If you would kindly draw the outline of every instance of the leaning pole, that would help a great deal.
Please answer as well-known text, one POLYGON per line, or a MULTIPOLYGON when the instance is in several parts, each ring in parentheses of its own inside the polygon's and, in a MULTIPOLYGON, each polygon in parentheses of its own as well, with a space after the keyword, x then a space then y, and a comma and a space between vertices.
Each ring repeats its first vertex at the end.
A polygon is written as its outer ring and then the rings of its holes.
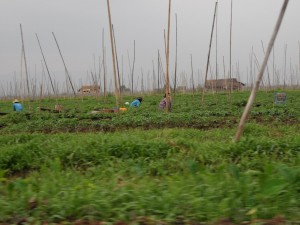
POLYGON ((112 55, 113 65, 114 78, 115 90, 116 106, 118 109, 119 107, 119 100, 118 96, 119 92, 119 89, 117 81, 116 72, 116 63, 114 47, 113 37, 112 28, 112 23, 111 18, 110 7, 109 0, 107 0, 108 13, 109 19, 110 36, 111 42, 112 55))
POLYGON ((238 142, 243 132, 245 123, 248 116, 250 112, 252 106, 255 99, 256 95, 258 89, 264 73, 269 57, 269 56, 271 52, 276 38, 282 22, 289 0, 284 0, 284 2, 279 15, 277 22, 270 40, 268 46, 265 56, 264 60, 257 76, 256 82, 253 87, 252 90, 251 94, 249 98, 246 106, 240 121, 238 128, 238 130, 235 137, 234 142, 238 142))
POLYGON ((210 62, 211 45, 212 45, 213 34, 215 22, 217 6, 218 2, 216 2, 215 5, 213 20, 212 28, 211 32, 209 48, 207 60, 206 70, 204 84, 202 91, 202 96, 201 101, 203 105, 204 103, 204 98, 206 87, 208 71, 209 66, 210 62))

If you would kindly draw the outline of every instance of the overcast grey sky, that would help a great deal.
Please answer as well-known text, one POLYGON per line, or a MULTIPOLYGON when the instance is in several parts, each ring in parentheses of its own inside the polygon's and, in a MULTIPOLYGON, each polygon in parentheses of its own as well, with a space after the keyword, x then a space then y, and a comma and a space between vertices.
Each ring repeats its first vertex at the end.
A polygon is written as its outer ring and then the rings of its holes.
MULTIPOLYGON (((94 55, 95 55, 98 73, 98 59, 103 57, 102 52, 102 31, 104 31, 108 71, 110 79, 112 78, 111 53, 106 0, 1 0, 0 7, 0 71, 1 85, 6 86, 15 76, 18 80, 21 75, 21 45, 20 27, 22 23, 28 68, 31 76, 41 80, 42 58, 35 35, 37 33, 41 42, 51 75, 58 81, 65 81, 65 75, 64 68, 52 34, 54 32, 58 41, 68 69, 73 81, 77 84, 81 83, 88 83, 87 73, 94 70, 94 55)), ((164 52, 164 29, 167 29, 168 0, 110 0, 112 19, 115 29, 117 48, 120 66, 123 58, 123 75, 127 87, 129 73, 128 52, 131 58, 131 64, 133 59, 133 42, 136 42, 135 80, 140 75, 142 69, 145 77, 148 73, 152 76, 152 60, 157 65, 157 51, 164 52)), ((178 75, 184 73, 189 77, 191 73, 191 54, 193 58, 194 76, 196 82, 200 82, 204 76, 215 2, 214 0, 172 0, 170 66, 171 77, 174 71, 175 41, 175 12, 178 18, 178 75), (201 78, 197 75, 200 70, 201 78)), ((250 71, 250 56, 252 48, 260 64, 263 58, 261 41, 263 41, 266 48, 283 2, 282 0, 233 0, 232 63, 235 71, 238 62, 242 82, 247 83, 247 70, 250 71)), ((296 68, 299 64, 299 48, 298 43, 300 39, 299 18, 300 0, 291 0, 288 6, 286 14, 275 45, 275 52, 276 68, 282 72, 284 65, 284 49, 287 44, 287 71, 292 64, 296 77, 296 68)), ((225 64, 225 70, 228 71, 229 65, 230 0, 219 0, 217 22, 218 42, 218 64, 219 76, 223 76, 223 56, 225 64)), ((211 56, 212 72, 215 75, 216 53, 216 40, 214 39, 211 56)), ((163 65, 165 68, 165 62, 163 58, 163 65)), ((272 60, 269 64, 271 68, 272 60)))

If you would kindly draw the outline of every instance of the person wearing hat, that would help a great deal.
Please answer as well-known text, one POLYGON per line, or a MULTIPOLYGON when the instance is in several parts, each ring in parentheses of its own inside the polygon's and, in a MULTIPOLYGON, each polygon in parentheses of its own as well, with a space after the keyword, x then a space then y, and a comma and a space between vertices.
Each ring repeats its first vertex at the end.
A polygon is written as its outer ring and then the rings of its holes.
POLYGON ((137 109, 140 105, 143 99, 141 98, 143 97, 138 97, 138 98, 134 100, 134 101, 130 103, 130 108, 135 107, 137 107, 137 109))
POLYGON ((19 101, 20 100, 16 99, 13 101, 13 111, 22 111, 23 110, 23 106, 22 105, 19 101))

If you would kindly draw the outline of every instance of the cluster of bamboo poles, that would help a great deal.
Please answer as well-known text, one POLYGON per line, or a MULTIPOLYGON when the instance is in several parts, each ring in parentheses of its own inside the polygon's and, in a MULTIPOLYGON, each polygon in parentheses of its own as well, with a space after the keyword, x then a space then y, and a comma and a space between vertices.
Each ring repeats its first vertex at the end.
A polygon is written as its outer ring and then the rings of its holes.
MULTIPOLYGON (((207 90, 215 92, 219 89, 215 85, 207 86, 208 77, 213 80, 223 79, 225 89, 230 94, 233 89, 232 83, 225 83, 235 78, 240 81, 243 74, 240 71, 239 61, 236 63, 235 72, 231 61, 232 55, 231 51, 232 45, 232 0, 231 1, 230 40, 229 46, 230 48, 229 65, 228 72, 226 72, 224 59, 223 55, 223 76, 219 74, 218 63, 218 43, 217 30, 218 0, 215 5, 207 60, 204 77, 201 72, 198 68, 197 76, 194 73, 192 53, 190 56, 191 62, 191 72, 181 72, 178 76, 177 47, 178 43, 177 36, 177 14, 175 14, 175 67, 170 76, 169 56, 170 52, 171 4, 171 0, 169 0, 168 15, 168 23, 167 32, 164 32, 165 53, 163 58, 158 48, 157 55, 157 63, 152 60, 152 75, 149 70, 145 75, 142 67, 141 72, 135 80, 136 41, 133 41, 133 60, 131 60, 129 52, 127 52, 129 67, 128 79, 124 79, 123 64, 123 54, 120 65, 117 50, 117 46, 114 27, 112 21, 110 10, 109 0, 107 0, 109 29, 113 67, 113 81, 107 72, 106 48, 104 44, 104 28, 102 34, 102 59, 99 55, 99 63, 98 74, 96 70, 96 58, 95 54, 93 55, 94 61, 94 69, 87 72, 88 83, 92 83, 96 88, 95 96, 101 95, 105 96, 113 90, 116 97, 116 105, 118 106, 122 94, 129 93, 133 95, 138 92, 143 93, 154 92, 165 93, 167 97, 167 101, 170 101, 171 91, 174 98, 179 89, 190 91, 194 94, 198 90, 202 90, 202 104, 204 101, 204 95, 207 90), (214 73, 211 61, 211 50, 214 37, 216 41, 215 45, 216 55, 214 73), (162 65, 165 57, 165 67, 162 65), (126 80, 126 86, 124 80, 126 80)), ((37 84, 35 65, 35 78, 30 78, 30 73, 27 65, 22 27, 20 24, 22 43, 21 66, 21 82, 18 81, 16 73, 12 82, 6 85, 6 89, 1 85, 2 96, 6 97, 33 98, 44 96, 57 96, 63 94, 77 96, 77 91, 83 83, 82 80, 77 87, 72 80, 65 62, 56 37, 52 31, 53 37, 58 49, 65 71, 66 78, 63 84, 55 80, 48 67, 41 43, 37 34, 36 37, 42 56, 42 80, 41 84, 37 84), (25 77, 23 74, 23 66, 25 71, 25 77)), ((287 45, 285 45, 284 65, 282 70, 276 67, 275 60, 275 51, 272 47, 273 58, 271 61, 272 66, 266 65, 266 78, 262 80, 261 85, 263 88, 270 89, 279 87, 286 88, 295 88, 299 87, 300 56, 300 42, 299 45, 299 64, 294 67, 290 61, 289 76, 287 72, 287 45), (279 75, 283 73, 283 77, 279 75)), ((249 58, 249 70, 247 67, 246 83, 248 88, 253 88, 255 81, 255 73, 260 70, 261 66, 257 57, 252 48, 249 58)), ((265 50, 263 42, 261 44, 263 54, 265 54, 265 50)))
MULTIPOLYGON (((243 132, 243 128, 252 106, 261 83, 266 86, 271 87, 271 83, 279 85, 279 72, 276 68, 275 63, 274 43, 283 19, 289 0, 284 0, 276 25, 266 51, 262 41, 262 49, 265 56, 261 66, 258 60, 252 49, 250 56, 250 78, 252 81, 252 91, 240 121, 238 129, 234 141, 238 142, 243 132), (273 81, 271 82, 270 70, 268 66, 268 61, 272 51, 273 53, 273 81), (263 76, 265 73, 267 69, 267 84, 264 84, 263 76), (258 73, 255 83, 254 78, 255 69, 258 73)), ((171 90, 169 71, 170 42, 171 14, 171 0, 169 0, 168 15, 168 22, 167 35, 164 31, 165 55, 165 75, 162 69, 162 63, 159 50, 158 53, 157 88, 160 89, 160 82, 164 81, 164 92, 166 96, 166 111, 170 112, 171 90), (159 76, 163 72, 163 79, 159 76)), ((114 90, 116 102, 116 106, 119 107, 120 100, 122 92, 122 86, 124 88, 123 77, 120 73, 115 36, 110 9, 109 0, 107 0, 108 15, 113 68, 114 90)), ((215 6, 207 60, 201 100, 202 104, 204 103, 204 96, 207 86, 207 82, 208 72, 211 67, 210 59, 212 42, 213 38, 214 30, 216 30, 216 67, 215 80, 218 80, 218 64, 217 57, 218 53, 217 42, 217 15, 218 1, 216 1, 215 6)), ((103 68, 103 83, 104 97, 107 93, 106 81, 107 83, 106 70, 104 39, 104 30, 103 33, 102 43, 103 53, 102 65, 99 56, 99 76, 96 75, 96 71, 95 54, 94 57, 94 74, 91 72, 92 81, 96 86, 101 85, 100 73, 103 68)), ((30 89, 30 81, 26 58, 24 41, 23 36, 22 26, 20 26, 22 44, 21 61, 21 69, 24 61, 25 73, 25 86, 22 82, 21 85, 27 92, 27 96, 30 97, 31 89, 36 91, 37 87, 35 83, 30 89)), ((75 97, 76 97, 76 92, 61 51, 56 37, 52 31, 53 37, 57 46, 59 53, 65 69, 66 77, 66 84, 69 84, 75 97)), ((44 55, 40 41, 36 33, 36 36, 54 96, 58 96, 58 91, 53 80, 44 55)), ((128 57, 130 72, 131 94, 133 94, 134 88, 135 50, 135 40, 134 44, 133 65, 130 62, 129 52, 128 57)), ((232 77, 232 10, 232 0, 231 1, 230 39, 229 74, 229 81, 232 77)), ((296 76, 296 83, 294 82, 295 72, 300 70, 300 43, 298 43, 299 47, 299 68, 294 68, 290 64, 290 84, 299 85, 299 76, 296 76)), ((175 96, 177 84, 177 14, 175 14, 176 28, 176 45, 175 60, 174 87, 173 91, 175 96)), ((283 76, 283 88, 287 87, 286 59, 287 49, 285 45, 285 52, 283 76)), ((193 59, 191 54, 191 68, 192 90, 194 95, 195 89, 193 63, 193 59)), ((144 78, 142 69, 142 74, 141 89, 144 90, 144 78)), ((226 82, 224 58, 223 56, 224 80, 226 82)), ((236 67, 237 73, 237 78, 239 75, 239 64, 237 63, 236 67)), ((155 76, 154 63, 152 60, 153 68, 153 82, 155 76)), ((229 95, 232 90, 232 84, 229 84, 229 95)), ((30 110, 30 101, 28 101, 29 108, 30 110)), ((123 64, 123 56, 122 58, 122 66, 123 64)), ((18 88, 16 84, 14 88, 18 88)), ((41 94, 42 92, 42 84, 41 86, 41 94)), ((149 72, 147 77, 149 78, 149 72)), ((21 76, 22 78, 22 69, 21 76)), ((248 73, 247 80, 248 82, 248 73)), ((43 72, 44 75, 44 67, 43 72)), ((153 86, 154 89, 154 81, 153 86)))

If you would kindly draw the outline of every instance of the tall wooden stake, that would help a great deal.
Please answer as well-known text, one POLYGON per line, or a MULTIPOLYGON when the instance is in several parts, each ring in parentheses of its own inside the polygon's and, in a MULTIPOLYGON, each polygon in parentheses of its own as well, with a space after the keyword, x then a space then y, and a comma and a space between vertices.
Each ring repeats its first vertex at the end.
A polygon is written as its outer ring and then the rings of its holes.
POLYGON ((177 80, 177 45, 178 47, 177 41, 178 37, 177 39, 177 14, 175 14, 176 30, 176 45, 175 60, 175 71, 174 86, 174 92, 173 90, 174 94, 174 99, 175 97, 176 92, 177 80))
POLYGON ((230 65, 229 73, 230 85, 230 93, 232 92, 233 86, 233 81, 231 80, 232 76, 232 10, 233 12, 232 7, 232 1, 234 0, 231 0, 231 10, 230 25, 230 60, 229 67, 230 65))
POLYGON ((287 48, 287 44, 285 44, 285 49, 284 54, 285 52, 284 59, 284 75, 283 79, 284 89, 286 88, 286 62, 287 48))
POLYGON ((299 66, 298 64, 299 68, 299 73, 300 71, 300 41, 298 41, 299 51, 299 66))
POLYGON ((166 95, 166 112, 169 112, 170 110, 170 103, 169 105, 170 99, 170 93, 169 76, 169 52, 170 34, 170 23, 171 5, 171 0, 169 0, 169 5, 168 22, 168 33, 167 38, 166 61, 166 87, 165 91, 166 95))
POLYGON ((209 48, 207 60, 206 71, 204 83, 202 94, 202 105, 204 102, 204 94, 205 94, 207 78, 209 66, 210 60, 210 55, 212 42, 214 27, 216 15, 216 11, 218 2, 216 2, 215 5, 213 20, 212 28, 211 33, 209 48))
POLYGON ((279 17, 278 19, 268 46, 262 65, 258 74, 256 82, 253 88, 242 116, 238 127, 238 130, 235 137, 234 142, 238 142, 243 132, 245 123, 248 116, 256 96, 257 91, 259 87, 261 81, 268 61, 270 53, 271 53, 274 43, 280 27, 287 7, 289 0, 284 0, 284 2, 280 12, 279 17))
POLYGON ((53 92, 53 93, 56 97, 56 93, 55 91, 53 82, 50 74, 46 60, 39 40, 37 33, 36 36, 36 37, 40 48, 44 63, 45 63, 46 68, 48 75, 51 85, 53 92))
MULTIPOLYGON (((266 69, 267 68, 268 82, 269 90, 271 88, 270 77, 269 68, 267 63, 266 69)), ((265 51, 263 41, 261 41, 263 52, 265 55, 265 51)))
POLYGON ((30 94, 29 83, 29 79, 27 65, 25 50, 24 42, 23 38, 22 25, 20 24, 21 37, 22 41, 22 52, 24 57, 25 71, 26 75, 26 79, 27 89, 29 101, 28 99, 29 112, 31 110, 30 99, 30 94))
POLYGON ((111 43, 112 56, 113 64, 114 81, 115 90, 116 106, 118 109, 119 107, 119 90, 117 81, 116 72, 116 63, 114 47, 113 37, 112 28, 112 23, 111 18, 110 7, 109 0, 107 0, 107 4, 109 20, 110 35, 111 43))
POLYGON ((98 73, 99 81, 99 95, 101 93, 102 87, 101 76, 102 66, 103 64, 101 62, 101 58, 99 55, 98 59, 99 58, 98 64, 100 65, 98 65, 99 69, 99 75, 98 73))
MULTIPOLYGON (((121 86, 124 88, 124 72, 123 59, 123 54, 122 56, 122 67, 121 80, 121 86)), ((124 89, 124 90, 125 90, 126 89, 124 89)))
POLYGON ((223 71, 224 75, 223 73, 224 80, 223 85, 226 89, 227 91, 227 84, 226 73, 225 64, 224 55, 223 57, 223 71))
POLYGON ((192 53, 191 56, 191 75, 192 83, 192 87, 193 101, 194 99, 195 90, 194 81, 194 75, 193 64, 192 53))
POLYGON ((121 87, 120 77, 120 73, 118 59, 117 50, 115 36, 113 24, 112 25, 113 38, 114 44, 114 49, 116 58, 116 62, 118 77, 118 81, 119 93, 120 99, 121 97, 121 92, 120 85, 121 87))
POLYGON ((104 44, 104 30, 103 28, 102 35, 102 43, 103 59, 103 86, 104 98, 105 100, 107 95, 106 91, 107 93, 106 78, 106 50, 104 44))
POLYGON ((73 91, 74 96, 76 97, 75 89, 74 89, 70 76, 68 71, 64 60, 59 46, 56 38, 53 32, 52 33, 58 48, 59 52, 65 68, 65 71, 71 86, 73 91))
POLYGON ((158 76, 157 74, 158 82, 158 87, 157 88, 159 93, 160 87, 160 54, 158 49, 158 76))
POLYGON ((25 91, 22 89, 24 89, 23 80, 23 46, 21 49, 21 60, 20 67, 21 65, 20 70, 20 77, 21 75, 20 84, 20 96, 19 96, 21 99, 22 102, 23 98, 24 96, 25 98, 25 91))
POLYGON ((99 91, 98 78, 96 68, 96 57, 94 52, 93 56, 94 66, 94 85, 96 88, 95 94, 96 98, 99 96, 99 91))
POLYGON ((296 72, 297 82, 297 86, 296 86, 298 89, 299 85, 298 87, 299 83, 299 79, 300 67, 300 41, 298 41, 298 46, 299 50, 298 48, 299 54, 299 60, 298 69, 295 70, 299 72, 296 72))
POLYGON ((131 73, 132 71, 131 78, 131 83, 132 81, 131 86, 132 90, 131 91, 133 94, 133 80, 134 74, 135 60, 135 39, 134 42, 134 53, 133 64, 132 69, 131 73))
MULTIPOLYGON (((216 12, 216 18, 215 22, 216 26, 216 80, 218 80, 218 7, 217 5, 216 12)), ((218 0, 217 0, 217 4, 218 2, 218 0)), ((217 81, 216 84, 217 86, 217 81)))

